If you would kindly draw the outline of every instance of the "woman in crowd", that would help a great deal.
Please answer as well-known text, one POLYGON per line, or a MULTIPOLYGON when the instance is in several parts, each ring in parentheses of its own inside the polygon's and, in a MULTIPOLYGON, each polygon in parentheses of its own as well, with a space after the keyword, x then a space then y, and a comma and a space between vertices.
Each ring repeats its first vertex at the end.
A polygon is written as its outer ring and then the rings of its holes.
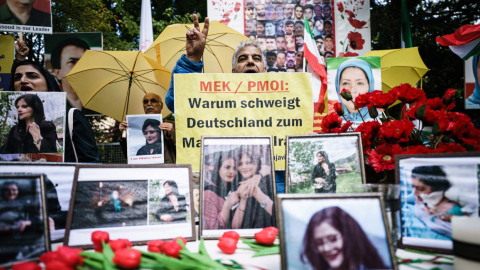
MULTIPOLYGON (((78 110, 73 111, 73 135, 71 139, 70 135, 68 113, 72 107, 67 103, 66 123, 65 132, 65 147, 64 162, 81 162, 86 163, 91 162, 96 163, 100 162, 100 159, 96 144, 95 138, 91 127, 88 121, 82 113, 78 110), (72 147, 72 139, 75 147, 75 151, 72 147)), ((35 62, 27 61, 20 61, 13 64, 12 69, 9 87, 9 91, 29 91, 44 92, 46 91, 61 92, 60 88, 53 77, 42 67, 35 62)))
POLYGON ((10 131, 4 145, 0 148, 0 153, 4 154, 27 153, 57 153, 57 146, 56 148, 57 139, 56 126, 51 122, 45 120, 45 116, 43 104, 39 97, 34 94, 25 94, 17 98, 14 104, 17 109, 18 119, 18 123, 10 129, 10 131))
POLYGON ((283 19, 282 21, 278 21, 276 24, 276 35, 279 36, 284 36, 285 34, 285 22, 283 19))
POLYGON ((175 181, 169 180, 164 183, 163 186, 165 191, 165 195, 162 199, 160 203, 160 207, 157 211, 155 215, 157 219, 166 223, 175 222, 186 222, 187 212, 186 200, 185 196, 179 194, 178 187, 175 181))
POLYGON ((300 257, 303 263, 308 263, 316 270, 344 269, 348 270, 371 269, 392 269, 385 265, 376 248, 371 242, 357 221, 339 207, 334 206, 320 210, 313 215, 308 224, 303 241, 303 250, 300 257))
POLYGON ((356 110, 353 102, 358 95, 374 91, 374 78, 370 64, 363 60, 359 59, 349 59, 338 66, 335 82, 336 91, 340 102, 342 103, 344 110, 344 115, 346 119, 355 122, 362 122, 360 113, 365 121, 369 121, 373 120, 369 115, 367 107, 360 108, 360 111, 356 110), (339 94, 344 88, 350 91, 353 98, 351 101, 347 101, 339 94))
POLYGON ((295 7, 294 12, 294 16, 295 20, 301 20, 305 19, 303 17, 303 8, 302 6, 297 4, 295 7))
POLYGON ((480 55, 478 55, 473 57, 473 73, 475 81, 475 87, 473 93, 467 98, 466 103, 466 108, 480 108, 480 79, 479 81, 480 75, 480 60, 479 62, 480 55))
POLYGON ((239 191, 240 201, 238 208, 239 214, 239 219, 243 220, 241 228, 245 229, 254 228, 262 228, 271 226, 275 226, 275 219, 273 203, 273 189, 272 182, 269 175, 262 176, 261 171, 261 162, 260 155, 248 147, 245 146, 240 149, 238 156, 238 171, 240 183, 239 191))
POLYGON ((153 119, 146 119, 142 127, 142 131, 144 135, 146 140, 146 144, 140 148, 137 152, 137 156, 144 155, 151 155, 162 154, 162 141, 161 130, 159 129, 160 121, 153 119))
POLYGON ((319 151, 316 155, 318 162, 314 168, 311 175, 311 179, 314 185, 315 193, 336 193, 336 172, 335 165, 328 160, 328 154, 324 151, 319 151))

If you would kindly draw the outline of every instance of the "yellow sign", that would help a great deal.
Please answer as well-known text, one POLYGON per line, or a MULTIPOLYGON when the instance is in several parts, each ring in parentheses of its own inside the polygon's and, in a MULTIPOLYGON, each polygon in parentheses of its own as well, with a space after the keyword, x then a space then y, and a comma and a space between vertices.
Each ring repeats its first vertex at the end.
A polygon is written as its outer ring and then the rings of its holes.
POLYGON ((287 135, 299 135, 312 131, 313 119, 312 91, 309 73, 273 73, 251 74, 195 74, 175 74, 175 108, 177 159, 178 164, 192 164, 192 171, 200 171, 201 135, 273 135, 275 169, 280 170, 285 169, 285 140, 287 135))
POLYGON ((10 74, 13 62, 14 54, 14 40, 13 36, 7 35, 0 35, 0 91, 7 91, 9 86, 10 74))

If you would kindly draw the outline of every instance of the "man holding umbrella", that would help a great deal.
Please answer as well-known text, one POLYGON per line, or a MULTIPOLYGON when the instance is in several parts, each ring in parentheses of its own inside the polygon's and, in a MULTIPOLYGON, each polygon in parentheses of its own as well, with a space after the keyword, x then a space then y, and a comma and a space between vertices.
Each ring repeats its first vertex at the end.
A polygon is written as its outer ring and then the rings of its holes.
MULTIPOLYGON (((203 61, 201 61, 206 43, 206 38, 208 34, 209 23, 209 19, 205 18, 204 28, 200 32, 199 22, 196 14, 193 15, 194 27, 186 32, 186 53, 178 61, 172 72, 172 77, 169 89, 165 99, 166 105, 170 111, 174 112, 174 73, 201 73, 203 66, 203 61)), ((262 51, 259 45, 255 42, 247 41, 248 42, 241 43, 235 50, 232 60, 232 73, 262 73, 266 72, 262 51)))

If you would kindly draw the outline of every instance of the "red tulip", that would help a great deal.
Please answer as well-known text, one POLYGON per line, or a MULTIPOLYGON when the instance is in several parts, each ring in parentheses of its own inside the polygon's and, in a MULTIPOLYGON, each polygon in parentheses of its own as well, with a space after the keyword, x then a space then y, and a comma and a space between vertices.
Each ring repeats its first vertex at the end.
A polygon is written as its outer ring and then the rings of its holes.
POLYGON ((237 248, 237 244, 238 240, 234 238, 228 237, 221 237, 219 238, 219 242, 217 245, 224 253, 229 254, 233 254, 237 248))
POLYGON ((94 245, 101 245, 103 240, 106 243, 108 243, 110 239, 109 240, 109 235, 107 232, 101 231, 96 231, 92 233, 91 237, 92 243, 93 241, 94 245))
POLYGON ((237 232, 233 231, 226 231, 228 232, 224 232, 223 237, 227 237, 237 239, 237 241, 240 237, 240 236, 237 232))
POLYGON ((187 240, 185 238, 181 237, 177 237, 173 239, 173 242, 178 243, 177 239, 179 239, 186 245, 187 244, 187 240))
POLYGON ((179 258, 179 253, 183 248, 182 246, 175 242, 171 241, 168 241, 164 243, 162 247, 162 251, 167 255, 171 257, 179 258))
POLYGON ((132 243, 127 239, 116 239, 118 240, 113 240, 109 242, 109 244, 111 248, 114 252, 118 250, 123 249, 130 247, 132 247, 132 243))
POLYGON ((42 263, 46 264, 52 261, 54 261, 61 260, 59 255, 58 252, 54 251, 50 251, 50 252, 45 253, 39 257, 39 259, 42 263))
POLYGON ((12 270, 41 270, 40 264, 39 266, 38 264, 31 262, 20 262, 18 263, 17 263, 12 266, 12 270))
POLYGON ((101 244, 94 244, 94 250, 97 252, 101 252, 99 253, 103 252, 103 245, 101 244))
POLYGON ((148 251, 151 252, 162 253, 162 249, 161 249, 164 244, 164 241, 160 240, 153 240, 148 242, 148 251))
POLYGON ((52 261, 50 262, 45 264, 45 270, 74 270, 76 269, 72 267, 67 265, 67 264, 62 261, 52 261))
POLYGON ((120 267, 129 269, 130 268, 136 268, 139 266, 141 259, 141 255, 140 251, 133 249, 121 249, 117 251, 116 251, 114 256, 113 258, 113 262, 120 267))
POLYGON ((266 245, 272 245, 276 238, 276 232, 273 230, 263 230, 255 234, 255 239, 258 243, 266 245))
POLYGON ((57 250, 58 253, 62 262, 69 266, 74 266, 82 263, 82 260, 79 254, 79 252, 80 252, 84 251, 80 249, 75 249, 65 246, 60 246, 57 250))
POLYGON ((276 227, 272 226, 268 227, 267 227, 262 230, 271 230, 275 232, 276 235, 278 233, 278 229, 276 227))

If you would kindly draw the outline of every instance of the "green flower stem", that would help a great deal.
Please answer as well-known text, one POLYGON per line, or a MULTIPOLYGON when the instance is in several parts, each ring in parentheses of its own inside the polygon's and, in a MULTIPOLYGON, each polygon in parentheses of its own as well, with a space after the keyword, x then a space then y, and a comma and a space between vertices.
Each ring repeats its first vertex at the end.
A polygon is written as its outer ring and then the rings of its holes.
POLYGON ((104 268, 102 263, 91 259, 83 258, 83 261, 84 265, 85 265, 92 268, 100 270, 103 270, 104 268))
POLYGON ((355 108, 358 112, 364 124, 365 121, 362 115, 361 114, 360 110, 358 108, 354 102, 353 100, 354 99, 350 100, 353 104, 355 108))

